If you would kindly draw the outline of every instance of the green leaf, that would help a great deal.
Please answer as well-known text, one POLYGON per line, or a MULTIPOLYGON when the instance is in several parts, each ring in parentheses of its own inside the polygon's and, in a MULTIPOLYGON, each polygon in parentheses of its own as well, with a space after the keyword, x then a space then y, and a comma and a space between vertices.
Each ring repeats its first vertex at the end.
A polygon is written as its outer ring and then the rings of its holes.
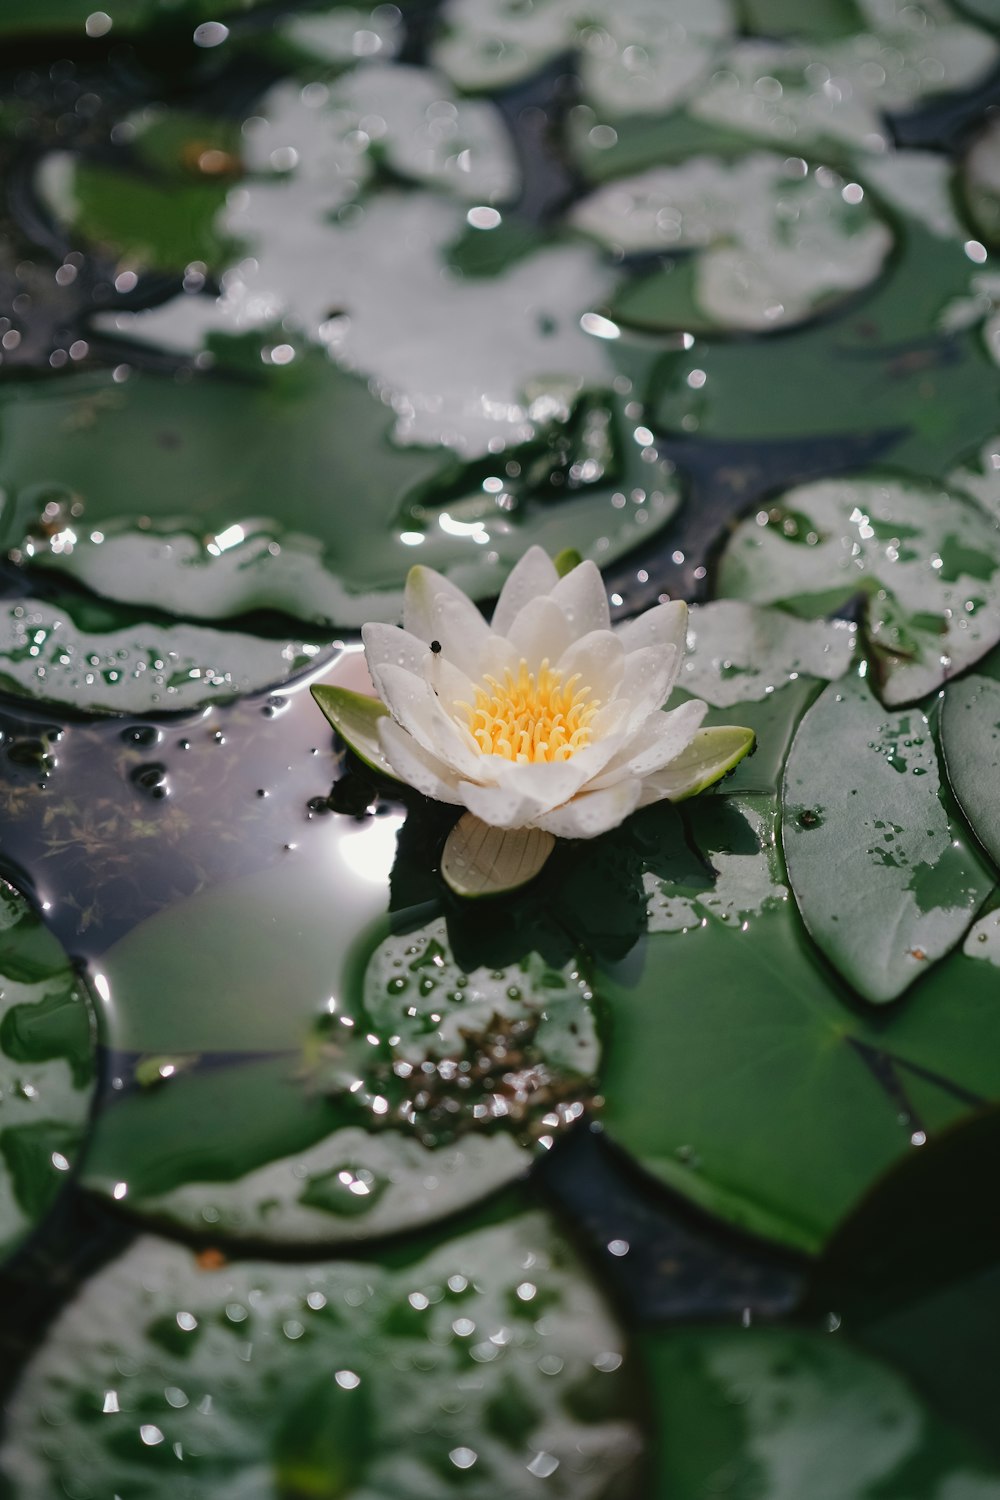
POLYGON ((648 934, 621 963, 597 962, 592 983, 607 1009, 609 1040, 600 1075, 605 1131, 654 1177, 741 1228, 804 1250, 816 1251, 883 1171, 914 1149, 910 1138, 926 1138, 1000 1095, 1000 1062, 991 1041, 997 1019, 994 965, 956 952, 936 966, 915 986, 908 1003, 889 1012, 863 1014, 808 941, 783 880, 772 805, 765 799, 712 797, 689 804, 689 835, 717 873, 713 886, 699 888, 647 874, 648 934))
POLYGON ((5 882, 0 883, 0 1258, 6 1257, 45 1216, 81 1152, 95 1084, 93 1028, 85 994, 63 950, 19 892, 5 882))
POLYGON ((912 1500, 987 1500, 998 1491, 1000 1469, 923 1402, 896 1370, 847 1343, 844 1335, 792 1329, 739 1330, 696 1328, 667 1330, 644 1337, 643 1346, 657 1418, 650 1500, 704 1500, 723 1492, 733 1500, 785 1500, 808 1496, 813 1500, 874 1500, 892 1494, 912 1500))
POLYGON ((832 680, 842 677, 850 664, 855 644, 856 626, 846 620, 804 621, 781 611, 724 599, 690 609, 688 620, 687 648, 678 683, 689 694, 721 708, 768 698, 787 684, 804 676, 832 680))
POLYGON ((736 161, 693 155, 679 165, 656 167, 639 176, 617 179, 581 201, 572 211, 571 222, 609 248, 637 254, 692 252, 694 270, 669 265, 612 300, 612 315, 656 332, 708 329, 768 333, 799 323, 869 286, 879 273, 892 244, 892 233, 865 196, 852 203, 842 197, 840 178, 827 170, 804 176, 782 155, 757 152, 736 161))
POLYGON ((498 895, 519 888, 534 879, 542 869, 555 845, 555 837, 537 828, 503 829, 490 826, 467 811, 452 828, 446 840, 441 861, 441 874, 449 888, 460 897, 473 899, 498 895))
POLYGON ((859 595, 864 599, 863 631, 881 698, 891 706, 919 699, 984 655, 1000 638, 1000 536, 996 523, 973 502, 960 495, 893 478, 823 480, 785 493, 775 504, 742 522, 731 536, 720 564, 719 589, 725 594, 765 604, 784 603, 804 614, 826 613, 859 595))
POLYGON ((645 462, 618 399, 583 410, 578 421, 521 450, 522 477, 511 481, 515 509, 506 514, 481 484, 496 462, 465 466, 440 450, 396 447, 387 437, 392 415, 362 381, 336 369, 323 354, 303 353, 288 366, 264 371, 255 337, 247 349, 257 367, 235 376, 216 372, 180 383, 151 373, 135 374, 123 385, 100 373, 5 388, 0 405, 0 478, 8 497, 0 516, 0 541, 37 565, 67 573, 105 598, 194 618, 223 618, 254 609, 275 609, 300 620, 353 625, 398 617, 406 574, 416 558, 449 574, 477 599, 496 596, 509 569, 534 541, 556 554, 569 542, 605 564, 664 526, 679 501, 679 487, 665 465, 645 462), (40 517, 48 504, 62 507, 77 541, 61 550, 46 546, 40 517), (567 471, 596 445, 595 481, 566 488, 567 471), (71 519, 82 502, 87 524, 71 519), (615 501, 624 491, 633 497, 623 508, 615 501))
POLYGON ((1000 771, 1000 681, 974 674, 950 685, 946 691, 941 717, 942 750, 950 783, 973 830, 995 864, 1000 866, 1000 808, 996 793, 1000 771))
POLYGON ((256 1495, 281 1500, 343 1500, 361 1492, 410 1500, 456 1492, 475 1500, 530 1500, 539 1493, 540 1474, 560 1474, 558 1494, 589 1500, 631 1491, 640 1436, 632 1411, 640 1409, 622 1333, 585 1269, 546 1218, 515 1200, 457 1236, 411 1242, 391 1255, 363 1263, 338 1259, 308 1265, 246 1260, 207 1270, 187 1247, 148 1235, 92 1277, 50 1328, 19 1383, 0 1457, 0 1482, 15 1483, 21 1500, 41 1500, 74 1488, 83 1500, 140 1493, 149 1500, 178 1496, 256 1495), (64 1436, 59 1445, 42 1440, 54 1421, 64 1436))
POLYGON ((377 729, 379 721, 388 715, 388 710, 378 698, 322 683, 311 686, 312 696, 329 722, 352 751, 368 766, 395 781, 399 780, 380 748, 377 729))
POLYGON ((782 840, 793 892, 809 932, 834 966, 867 999, 882 1002, 894 999, 960 940, 993 886, 993 877, 943 804, 934 738, 927 718, 918 708, 892 713, 879 704, 862 678, 850 677, 825 689, 800 725, 787 762, 783 798, 782 840))
POLYGON ((100 960, 103 1038, 128 1086, 108 1096, 94 1123, 85 1171, 87 1186, 114 1199, 125 1183, 127 1207, 150 1221, 256 1241, 337 1245, 433 1221, 523 1174, 551 1109, 572 1102, 571 1120, 593 1094, 600 1053, 589 994, 570 957, 554 966, 529 950, 500 963, 456 961, 445 923, 422 907, 385 919, 400 815, 391 813, 362 821, 332 813, 309 842, 243 877, 178 902, 135 928, 100 960), (538 1081, 518 1094, 494 1076, 515 1043, 538 1081), (175 1063, 167 1077, 158 1068, 163 1058, 175 1063))
MULTIPOLYGON (((908 217, 894 269, 854 313, 804 329, 793 340, 699 341, 693 350, 664 355, 650 385, 654 428, 706 439, 799 440, 855 434, 882 441, 894 467, 921 478, 945 475, 960 458, 995 432, 1000 375, 986 353, 978 329, 963 326, 947 336, 938 332, 943 315, 955 299, 969 297, 970 266, 959 239, 952 243, 908 217)), ((971 322, 984 319, 984 306, 971 305, 971 322)))

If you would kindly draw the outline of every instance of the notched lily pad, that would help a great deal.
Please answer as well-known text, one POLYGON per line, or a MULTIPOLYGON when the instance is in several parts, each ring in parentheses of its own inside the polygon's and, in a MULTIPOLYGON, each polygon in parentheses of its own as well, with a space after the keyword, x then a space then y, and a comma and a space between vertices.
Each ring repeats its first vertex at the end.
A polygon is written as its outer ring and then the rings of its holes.
POLYGON ((575 206, 571 222, 610 248, 634 254, 693 252, 694 264, 674 262, 624 286, 612 300, 612 313, 620 321, 653 331, 715 329, 766 332, 793 325, 869 285, 879 273, 893 239, 865 196, 844 195, 842 178, 825 167, 810 173, 805 163, 760 152, 732 162, 705 156, 693 156, 680 165, 655 168, 639 176, 615 180, 575 206))
POLYGON ((955 952, 927 972, 904 1007, 864 1017, 808 939, 789 894, 777 841, 775 803, 769 798, 711 797, 690 805, 689 837, 707 862, 708 878, 647 872, 649 934, 618 964, 597 958, 592 985, 607 1009, 609 1040, 600 1075, 605 1131, 652 1176, 743 1229, 810 1252, 817 1249, 885 1169, 941 1129, 1000 1096, 1000 1063, 991 1042, 996 1023, 996 981, 993 966, 955 952))
POLYGON ((802 721, 788 758, 783 793, 783 844, 793 891, 808 929, 831 962, 862 995, 873 1001, 893 1000, 961 939, 992 886, 994 878, 942 803, 940 774, 932 729, 919 708, 892 713, 880 705, 865 682, 854 675, 826 689, 802 721))
POLYGON ((778 502, 742 522, 728 542, 719 570, 719 592, 761 604, 782 603, 805 616, 831 612, 859 595, 864 599, 863 629, 881 698, 891 707, 921 698, 985 654, 1000 638, 1000 528, 974 503, 955 492, 889 479, 822 481, 787 492, 778 502))
POLYGON ((81 1150, 95 1082, 93 1026, 85 992, 56 939, 47 932, 22 895, 5 882, 0 882, 0 1258, 10 1253, 47 1213, 81 1150))
POLYGON ((187 1248, 147 1237, 91 1279, 53 1327, 23 1377, 0 1458, 0 1471, 24 1500, 43 1500, 65 1486, 81 1500, 139 1492, 153 1500, 184 1494, 192 1500, 285 1500, 291 1496, 393 1495, 394 1500, 419 1500, 454 1489, 474 1500, 532 1497, 543 1477, 552 1500, 599 1500, 630 1480, 641 1443, 622 1336, 580 1264, 540 1214, 523 1212, 436 1245, 418 1245, 391 1264, 342 1262, 285 1266, 249 1261, 203 1270, 187 1248), (55 1419, 65 1440, 53 1445, 45 1436, 55 1419))

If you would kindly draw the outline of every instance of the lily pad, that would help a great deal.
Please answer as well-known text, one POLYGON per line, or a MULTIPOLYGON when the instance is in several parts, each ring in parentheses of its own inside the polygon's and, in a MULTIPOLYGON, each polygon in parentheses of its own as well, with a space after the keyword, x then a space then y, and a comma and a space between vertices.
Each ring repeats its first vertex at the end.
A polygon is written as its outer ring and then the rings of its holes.
POLYGON ((584 0, 541 0, 528 9, 513 8, 502 0, 448 0, 441 13, 441 33, 433 52, 435 62, 465 90, 496 89, 527 78, 571 49, 577 50, 584 91, 589 102, 609 111, 655 114, 670 107, 689 94, 707 74, 721 46, 736 30, 735 7, 727 0, 621 0, 595 22, 594 8, 584 0))
POLYGON ((741 40, 728 50, 723 66, 689 104, 694 116, 766 141, 770 145, 779 142, 802 152, 833 143, 880 153, 892 146, 883 115, 913 108, 927 97, 974 85, 987 76, 999 53, 992 36, 957 18, 943 0, 928 0, 917 17, 902 4, 880 5, 877 0, 857 0, 863 31, 809 47, 754 39, 741 40))
POLYGON ((0 523, 5 548, 72 576, 104 597, 185 616, 221 618, 260 608, 277 609, 302 621, 352 625, 398 617, 405 577, 415 559, 439 568, 479 599, 496 595, 508 571, 533 541, 555 554, 570 544, 606 563, 650 536, 667 521, 679 502, 679 487, 669 467, 636 438, 620 402, 583 408, 576 423, 522 454, 523 472, 506 474, 511 459, 465 470, 439 451, 394 447, 387 435, 392 416, 361 381, 336 369, 321 353, 314 352, 246 378, 212 373, 183 382, 152 374, 134 375, 122 385, 102 373, 7 388, 0 412, 0 480, 8 494, 0 523))
POLYGON ((779 610, 746 605, 734 600, 718 600, 703 606, 694 606, 689 613, 687 648, 678 683, 686 692, 717 707, 729 707, 749 701, 761 701, 802 677, 831 680, 841 678, 851 663, 857 627, 847 620, 802 621, 779 610))
POLYGON ((93 1027, 84 991, 59 943, 47 932, 22 895, 6 882, 0 882, 0 1258, 10 1254, 45 1216, 81 1152, 94 1088, 93 1027))
POLYGON ((945 696, 941 719, 942 747, 950 783, 972 828, 996 865, 1000 865, 1000 810, 995 793, 1000 765, 1000 681, 974 674, 949 686, 945 696))
POLYGON ((693 277, 678 274, 677 266, 657 271, 619 292, 611 304, 614 317, 652 331, 697 328, 766 332, 796 324, 868 286, 880 272, 893 238, 863 194, 844 196, 842 178, 825 168, 811 173, 804 163, 758 152, 735 162, 703 156, 610 183, 576 205, 571 222, 610 248, 630 253, 694 251, 693 277))
POLYGON ((537 1142, 580 1116, 593 1091, 599 1053, 588 988, 570 963, 559 970, 530 955, 508 966, 459 969, 442 919, 427 921, 427 907, 401 913, 390 929, 384 918, 400 817, 388 815, 362 825, 341 816, 279 866, 185 900, 139 926, 99 960, 103 1033, 121 1082, 97 1113, 85 1181, 145 1217, 224 1235, 278 1243, 343 1243, 437 1219, 524 1173, 537 1142))
POLYGON ((786 492, 777 503, 742 522, 728 542, 719 571, 720 592, 763 604, 782 602, 804 614, 831 612, 859 594, 864 599, 864 632, 880 694, 889 706, 921 698, 983 656, 1000 638, 1000 527, 975 504, 957 493, 888 478, 827 480, 786 492))
POLYGON ((147 1236, 91 1280, 54 1326, 22 1379, 0 1458, 0 1469, 24 1500, 47 1498, 64 1486, 80 1500, 136 1493, 201 1500, 276 1500, 293 1495, 392 1495, 395 1500, 419 1500, 455 1487, 471 1498, 535 1496, 542 1476, 553 1500, 599 1500, 630 1475, 641 1442, 629 1409, 631 1389, 621 1334, 579 1263, 539 1213, 522 1213, 430 1247, 419 1244, 392 1264, 346 1262, 286 1266, 248 1261, 205 1270, 188 1249, 147 1236), (55 1446, 44 1435, 55 1418, 64 1440, 55 1446))
POLYGON ((735 1330, 702 1328, 667 1331, 645 1339, 643 1349, 661 1419, 655 1453, 656 1495, 664 1500, 698 1500, 722 1492, 736 1500, 765 1495, 771 1500, 808 1496, 813 1500, 873 1500, 886 1494, 906 1495, 910 1500, 991 1500, 998 1492, 1000 1473, 984 1454, 926 1406, 896 1369, 846 1343, 844 1335, 789 1329, 735 1330))
POLYGON ((0 35, 12 37, 42 35, 49 33, 85 35, 91 38, 139 32, 160 23, 173 24, 184 28, 206 19, 215 19, 250 10, 263 0, 180 0, 105 0, 106 10, 96 11, 92 0, 33 0, 29 7, 12 7, 0 19, 0 35))
POLYGON ((607 1008, 609 1041, 602 1065, 603 1120, 608 1136, 653 1175, 703 1208, 747 1230, 806 1251, 816 1251, 881 1173, 935 1132, 1000 1096, 1000 1065, 990 1041, 996 1027, 997 997, 993 966, 955 952, 920 979, 905 1007, 864 1016, 809 942, 782 877, 773 801, 729 796, 692 803, 690 836, 717 873, 714 883, 697 887, 647 873, 648 933, 620 963, 598 962, 592 984, 607 1008))
POLYGON ((866 998, 878 1002, 893 1000, 960 940, 995 880, 941 801, 941 783, 932 730, 924 713, 915 708, 892 714, 882 707, 861 678, 852 676, 824 691, 802 721, 788 757, 784 785, 782 839, 792 888, 809 932, 837 970, 866 998))
POLYGON ((278 684, 321 659, 323 646, 315 641, 272 639, 185 624, 144 621, 120 624, 121 611, 111 611, 71 595, 58 606, 40 599, 21 599, 0 605, 0 686, 6 692, 90 712, 137 713, 188 711, 278 684))

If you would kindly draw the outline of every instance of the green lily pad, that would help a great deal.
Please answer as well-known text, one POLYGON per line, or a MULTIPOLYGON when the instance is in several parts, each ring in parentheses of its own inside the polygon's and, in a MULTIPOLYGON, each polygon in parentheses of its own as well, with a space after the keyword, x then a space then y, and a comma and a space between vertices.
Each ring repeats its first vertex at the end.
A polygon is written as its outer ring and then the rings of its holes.
POLYGON ((139 32, 164 22, 183 29, 205 20, 215 20, 250 10, 263 0, 105 0, 105 9, 97 11, 92 0, 33 0, 29 7, 11 6, 0 19, 0 35, 9 37, 41 35, 52 32, 100 37, 139 32))
POLYGON ((943 476, 961 459, 995 432, 1000 380, 984 345, 980 326, 992 309, 989 298, 968 298, 972 268, 960 241, 942 241, 936 199, 926 211, 933 228, 907 217, 892 270, 852 314, 805 329, 792 340, 697 341, 692 348, 663 357, 651 387, 656 426, 701 438, 799 440, 852 433, 881 441, 894 467, 920 477, 943 476), (947 320, 957 298, 962 300, 961 315, 947 320))
POLYGON ((728 542, 719 571, 719 592, 763 604, 784 603, 804 614, 825 613, 860 595, 864 598, 864 631, 880 696, 893 706, 920 698, 980 658, 1000 639, 1000 527, 976 505, 958 494, 887 478, 825 480, 785 493, 777 503, 742 522, 728 542))
POLYGON ((863 194, 845 196, 843 179, 826 168, 810 173, 805 165, 762 151, 733 162, 702 156, 610 183, 579 203, 572 212, 572 223, 607 246, 632 253, 695 251, 693 271, 686 275, 671 266, 628 286, 612 300, 612 316, 653 331, 702 328, 762 332, 776 331, 806 319, 867 287, 879 273, 893 241, 889 230, 863 194))
POLYGON ((339 817, 280 865, 183 901, 137 927, 99 960, 103 1033, 121 1081, 97 1115, 86 1167, 86 1183, 146 1217, 225 1235, 284 1243, 343 1243, 437 1219, 523 1173, 539 1140, 579 1117, 593 1092, 599 1050, 587 988, 570 962, 558 969, 531 954, 506 966, 458 967, 442 919, 427 921, 426 905, 387 924, 388 876, 401 819, 390 815, 359 824, 339 817))
POLYGON ((6 882, 0 882, 0 1258, 10 1254, 46 1215, 81 1151, 94 1088, 93 1029, 84 991, 57 940, 48 933, 23 896, 6 882))
POLYGON ((655 115, 689 94, 704 78, 721 46, 736 30, 735 6, 726 0, 623 0, 596 18, 589 0, 543 0, 529 8, 513 8, 502 0, 448 0, 441 13, 441 33, 433 50, 433 61, 465 90, 497 89, 527 78, 569 50, 577 50, 585 95, 590 102, 612 111, 632 110, 655 115))
POLYGON ((993 119, 986 122, 982 131, 975 139, 964 160, 961 177, 962 189, 967 207, 975 227, 988 244, 995 245, 1000 241, 1000 123, 993 119))
POLYGON ((477 598, 492 597, 527 546, 536 541, 553 554, 570 544, 606 563, 655 533, 679 504, 679 486, 666 463, 649 461, 618 401, 586 409, 574 426, 522 454, 524 472, 510 477, 498 461, 466 471, 441 452, 393 446, 387 435, 392 416, 361 381, 338 370, 317 351, 249 378, 209 374, 182 383, 154 374, 134 375, 122 385, 102 374, 7 388, 0 412, 0 480, 8 496, 0 521, 4 546, 79 580, 104 597, 185 616, 221 618, 260 608, 278 609, 300 620, 348 625, 398 617, 404 580, 414 560, 442 569, 477 598))
POLYGON ((957 17, 942 0, 924 4, 918 25, 902 6, 880 6, 877 0, 857 0, 864 30, 809 47, 747 38, 730 47, 718 72, 688 105, 695 117, 801 152, 834 143, 879 152, 892 146, 883 115, 910 109, 932 95, 973 86, 987 76, 999 53, 992 37, 957 17), (831 79, 838 80, 833 89, 823 87, 831 79))
POLYGON ((630 1409, 631 1381, 621 1333, 579 1262, 540 1214, 522 1212, 435 1245, 418 1244, 392 1263, 281 1265, 249 1261, 202 1270, 190 1250, 147 1236, 93 1278, 55 1324, 22 1379, 0 1458, 0 1470, 24 1500, 64 1488, 82 1500, 137 1493, 202 1500, 285 1500, 291 1496, 393 1495, 393 1500, 416 1500, 454 1490, 475 1499, 535 1496, 542 1478, 553 1500, 600 1500, 629 1479, 641 1443, 630 1409), (44 1435, 55 1418, 65 1441, 55 1446, 44 1435))
POLYGON ((703 606, 694 606, 689 613, 687 648, 678 683, 692 697, 701 698, 716 707, 729 707, 766 698, 802 677, 831 680, 841 678, 850 666, 857 628, 848 620, 803 621, 778 610, 745 605, 735 600, 718 600, 703 606))
POLYGON ((995 879, 940 800, 941 782, 932 730, 924 713, 915 708, 892 714, 881 706, 863 680, 855 675, 824 691, 802 721, 788 757, 784 784, 782 838, 792 889, 809 932, 837 970, 868 1000, 892 1001, 960 940, 992 888, 995 879))
POLYGON ((1000 1472, 982 1452, 926 1406, 894 1368, 846 1343, 844 1335, 790 1329, 734 1330, 705 1328, 669 1330, 645 1339, 643 1349, 660 1418, 654 1461, 655 1500, 702 1500, 722 1492, 736 1500, 766 1495, 771 1500, 808 1496, 812 1500, 873 1500, 892 1494, 922 1500, 992 1500, 1000 1485, 1000 1472))
POLYGON ((975 674, 950 685, 946 693, 941 718, 942 747, 949 780, 971 826, 995 864, 1000 865, 1000 813, 995 792, 1000 764, 1000 681, 975 674))
POLYGON ((324 647, 314 641, 272 639, 173 622, 119 622, 123 612, 104 609, 90 601, 68 595, 59 606, 40 599, 21 599, 0 605, 0 688, 13 695, 67 705, 86 712, 135 713, 188 711, 278 684, 319 659, 324 647))
POLYGON ((713 884, 696 888, 647 873, 648 933, 621 963, 597 962, 592 984, 608 1010, 609 1039, 600 1075, 606 1133, 656 1178, 743 1229, 807 1251, 816 1251, 882 1172, 932 1134, 1000 1095, 1000 1065, 990 1041, 998 1013, 993 965, 954 952, 916 984, 907 1006, 863 1016, 807 939, 783 878, 771 799, 710 797, 691 805, 691 837, 717 874, 713 884))

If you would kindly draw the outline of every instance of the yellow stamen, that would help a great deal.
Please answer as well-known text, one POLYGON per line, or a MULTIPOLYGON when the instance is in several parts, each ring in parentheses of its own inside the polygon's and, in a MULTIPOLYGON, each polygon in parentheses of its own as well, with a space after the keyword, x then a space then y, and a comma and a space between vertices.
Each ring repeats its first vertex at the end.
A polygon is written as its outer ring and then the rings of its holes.
POLYGON ((551 668, 546 658, 536 673, 531 672, 522 658, 516 676, 507 668, 502 683, 488 675, 477 689, 475 704, 458 704, 467 714, 468 727, 482 754, 495 754, 520 763, 565 761, 590 742, 592 721, 601 702, 591 696, 590 686, 578 687, 582 675, 577 672, 564 681, 562 672, 551 668))

